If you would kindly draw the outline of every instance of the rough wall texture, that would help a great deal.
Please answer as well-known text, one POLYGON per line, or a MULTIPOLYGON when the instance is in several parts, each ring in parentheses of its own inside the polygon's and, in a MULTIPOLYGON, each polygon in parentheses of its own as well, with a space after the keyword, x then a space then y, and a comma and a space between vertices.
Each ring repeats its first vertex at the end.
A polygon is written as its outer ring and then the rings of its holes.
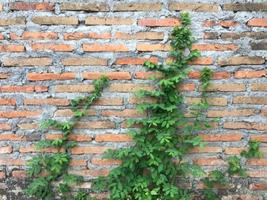
MULTIPOLYGON (((25 173, 25 162, 36 153, 34 145, 40 138, 53 138, 57 136, 55 130, 45 134, 38 131, 38 123, 43 119, 52 118, 63 119, 72 115, 68 107, 70 99, 86 94, 92 90, 91 82, 102 74, 106 74, 112 79, 110 87, 105 90, 103 97, 89 112, 89 117, 84 118, 71 138, 79 142, 79 146, 73 149, 72 171, 84 176, 87 181, 81 187, 90 188, 89 180, 94 176, 107 174, 112 162, 100 159, 101 155, 106 149, 122 147, 130 142, 125 123, 126 118, 141 117, 134 109, 137 101, 132 92, 141 87, 150 88, 148 75, 142 66, 143 61, 163 62, 168 56, 169 45, 168 40, 172 27, 179 24, 179 11, 188 10, 191 14, 193 23, 192 28, 197 41, 193 48, 201 50, 202 56, 191 65, 193 70, 189 75, 190 79, 182 86, 186 96, 185 100, 189 105, 199 100, 198 84, 199 70, 205 66, 212 68, 215 72, 209 94, 212 106, 207 114, 209 118, 220 117, 219 123, 214 123, 214 129, 201 135, 208 145, 203 149, 195 149, 189 157, 192 161, 204 166, 208 170, 214 168, 226 168, 226 157, 237 154, 246 147, 249 138, 261 140, 261 150, 267 153, 267 106, 267 81, 266 56, 267 44, 267 4, 263 1, 237 1, 223 0, 183 1, 156 0, 152 1, 100 1, 85 3, 74 1, 37 1, 29 3, 2 0, 0 7, 0 121, 0 199, 28 199, 19 192, 24 185, 25 173)), ((249 177, 242 180, 237 179, 232 189, 224 191, 222 199, 267 199, 267 159, 250 159, 245 164, 248 170, 249 177)))

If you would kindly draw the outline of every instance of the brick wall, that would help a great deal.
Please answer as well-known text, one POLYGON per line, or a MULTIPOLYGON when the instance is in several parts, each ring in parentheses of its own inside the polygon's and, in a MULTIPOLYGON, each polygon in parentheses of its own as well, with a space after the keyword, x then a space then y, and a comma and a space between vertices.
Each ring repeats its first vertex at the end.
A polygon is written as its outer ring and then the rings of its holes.
MULTIPOLYGON (((179 24, 179 11, 188 10, 192 17, 192 29, 197 40, 193 48, 201 51, 202 57, 191 63, 193 71, 189 73, 189 78, 182 87, 187 105, 199 101, 199 70, 207 65, 215 71, 209 94, 209 100, 212 105, 207 114, 209 118, 220 118, 219 122, 214 124, 212 130, 201 135, 207 146, 203 149, 195 149, 188 157, 208 170, 215 168, 226 168, 226 158, 230 155, 239 154, 246 146, 249 138, 262 141, 261 150, 267 153, 267 105, 267 72, 266 68, 267 32, 267 4, 260 0, 249 3, 244 0, 236 4, 229 0, 205 0, 198 3, 191 0, 174 2, 166 0, 140 1, 114 1, 110 0, 96 3, 75 3, 75 1, 52 1, 27 3, 2 0, 0 7, 0 93, 0 199, 29 199, 20 194, 20 188, 25 187, 25 162, 37 153, 33 145, 41 138, 55 138, 59 135, 55 130, 45 134, 38 131, 38 125, 41 120, 51 118, 64 119, 73 115, 68 107, 70 99, 86 94, 92 90, 91 82, 102 74, 109 76, 111 85, 105 91, 102 98, 88 111, 89 115, 81 121, 71 138, 80 144, 72 150, 73 157, 71 171, 84 176, 86 181, 81 187, 86 188, 90 187, 90 179, 96 176, 107 174, 110 167, 119 163, 101 159, 101 155, 107 148, 117 148, 127 145, 132 140, 127 134, 125 119, 142 116, 133 109, 138 101, 132 93, 139 88, 153 88, 142 65, 145 60, 156 62, 163 62, 167 59, 170 48, 169 37, 172 27, 179 24)), ((235 178, 232 190, 223 191, 223 200, 238 199, 254 200, 267 198, 267 159, 250 159, 245 163, 250 177, 244 179, 235 178)), ((46 149, 48 153, 54 149, 46 149)))

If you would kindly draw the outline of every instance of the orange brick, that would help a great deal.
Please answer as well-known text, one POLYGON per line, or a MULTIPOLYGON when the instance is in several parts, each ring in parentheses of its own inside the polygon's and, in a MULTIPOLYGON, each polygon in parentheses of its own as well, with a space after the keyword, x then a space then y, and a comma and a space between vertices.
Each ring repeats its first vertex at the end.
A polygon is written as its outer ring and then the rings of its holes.
POLYGON ((19 148, 19 152, 22 153, 30 153, 41 152, 50 153, 54 153, 63 152, 63 150, 64 149, 60 150, 56 148, 46 148, 40 149, 42 150, 37 149, 35 145, 31 145, 29 146, 22 146, 19 148))
POLYGON ((230 142, 241 141, 242 137, 243 139, 243 134, 236 132, 238 133, 234 133, 230 134, 229 133, 225 134, 200 134, 200 138, 201 137, 203 141, 210 142, 230 142))
MULTIPOLYGON (((207 98, 208 103, 211 105, 223 106, 227 105, 227 99, 222 97, 211 97, 207 98)), ((190 105, 199 103, 201 102, 201 98, 195 97, 186 97, 185 100, 186 103, 190 105)))
POLYGON ((199 3, 185 3, 171 2, 169 5, 169 9, 172 10, 186 10, 198 12, 218 12, 220 10, 220 6, 217 4, 199 3))
POLYGON ((25 179, 27 176, 27 174, 25 170, 13 170, 12 173, 12 177, 16 178, 17 179, 25 179))
POLYGON ((145 51, 143 52, 152 51, 170 51, 171 49, 170 45, 166 44, 157 44, 141 43, 137 43, 137 47, 136 47, 138 51, 145 51))
POLYGON ((157 77, 157 78, 162 77, 162 74, 158 72, 159 73, 155 72, 136 72, 134 76, 136 79, 148 79, 152 78, 157 77))
MULTIPOLYGON (((80 134, 72 134, 68 136, 68 139, 74 141, 81 142, 85 142, 92 141, 93 137, 92 139, 92 136, 80 134)), ((45 135, 46 139, 51 140, 62 138, 63 135, 61 134, 47 134, 45 135)))
POLYGON ((54 5, 50 3, 42 2, 44 3, 35 3, 19 2, 12 2, 14 3, 10 3, 9 6, 10 10, 32 10, 49 11, 54 10, 54 5))
POLYGON ((65 58, 61 60, 62 64, 66 66, 92 66, 90 65, 96 66, 94 65, 100 66, 104 66, 108 65, 107 60, 107 59, 98 58, 92 57, 68 57, 70 58, 65 58))
POLYGON ((82 122, 78 122, 76 128, 85 129, 110 129, 115 128, 115 123, 110 121, 106 121, 108 120, 104 121, 94 121, 82 122))
POLYGON ((184 83, 186 84, 181 84, 179 88, 179 90, 184 91, 194 91, 196 87, 194 83, 184 83))
POLYGON ((254 183, 250 184, 249 189, 254 190, 267 190, 267 183, 263 182, 264 183, 254 183))
POLYGON ((124 134, 98 134, 100 135, 96 135, 95 140, 97 142, 130 142, 132 141, 132 137, 130 135, 124 134))
POLYGON ((267 27, 267 18, 252 18, 254 19, 250 19, 247 23, 248 26, 264 27, 267 27))
POLYGON ((70 171, 70 174, 74 174, 87 177, 89 176, 90 177, 107 176, 109 172, 109 170, 105 169, 101 169, 99 170, 82 170, 70 171))
POLYGON ((64 33, 64 40, 79 40, 84 38, 97 39, 110 39, 111 37, 111 33, 107 32, 101 33, 92 32, 86 33, 79 32, 76 32, 72 33, 64 33))
POLYGON ((267 83, 252 83, 251 85, 251 89, 254 91, 267 91, 267 83))
POLYGON ((131 80, 131 74, 128 72, 103 72, 105 73, 97 72, 86 72, 82 73, 83 78, 86 79, 92 79, 94 80, 100 78, 102 76, 106 76, 111 80, 131 80))
POLYGON ((267 166, 267 159, 249 159, 247 162, 248 165, 257 166, 267 166))
POLYGON ((33 17, 32 18, 32 22, 37 24, 46 25, 77 25, 78 23, 78 18, 74 17, 69 17, 53 16, 35 16, 33 17))
POLYGON ((54 32, 27 32, 27 31, 22 34, 22 39, 27 40, 43 40, 50 39, 48 40, 58 39, 58 34, 54 32))
POLYGON ((130 104, 134 104, 147 103, 155 103, 156 101, 156 99, 148 98, 142 98, 134 97, 130 97, 128 101, 129 101, 130 104))
POLYGON ((94 88, 93 87, 92 85, 56 85, 55 90, 55 92, 61 93, 70 92, 81 93, 85 93, 92 92, 94 88))
POLYGON ((218 84, 212 83, 208 88, 207 90, 210 91, 215 91, 226 92, 241 91, 245 91, 246 89, 245 84, 241 83, 230 83, 218 84))
POLYGON ((117 165, 121 164, 121 161, 120 160, 108 159, 92 158, 91 161, 92 164, 97 165, 117 165))
POLYGON ((220 21, 219 24, 223 27, 230 28, 228 27, 233 27, 238 25, 238 22, 231 20, 223 20, 225 21, 220 21))
POLYGON ((245 148, 235 147, 228 147, 224 149, 224 153, 227 155, 240 155, 240 154, 244 149, 245 151, 245 148))
MULTIPOLYGON (((231 74, 228 72, 223 71, 221 72, 214 72, 212 78, 213 79, 226 79, 230 78, 231 74)), ((200 72, 198 71, 191 71, 190 73, 189 71, 188 77, 191 78, 198 78, 196 79, 200 78, 200 72)))
POLYGON ((193 44, 192 48, 193 50, 196 49, 200 51, 234 51, 238 49, 239 47, 237 45, 233 44, 193 44))
POLYGON ((76 160, 71 160, 69 164, 71 166, 84 166, 84 168, 87 164, 87 161, 85 160, 80 160, 74 159, 76 160))
POLYGON ((189 151, 191 152, 188 153, 218 153, 222 152, 222 148, 220 147, 216 147, 206 146, 202 148, 200 147, 196 147, 189 151))
POLYGON ((102 3, 96 3, 98 2, 90 3, 81 3, 77 2, 73 3, 63 2, 61 5, 61 10, 79 11, 89 11, 94 12, 105 11, 109 11, 109 7, 108 4, 102 3))
POLYGON ((0 165, 13 166, 22 166, 26 164, 25 161, 26 160, 18 159, 12 159, 10 158, 6 159, 2 158, 1 160, 0 158, 0 165))
POLYGON ((7 45, 0 45, 0 52, 21 52, 25 51, 25 49, 23 45, 20 45, 11 44, 7 45))
POLYGON ((15 105, 16 103, 16 99, 12 98, 6 99, 8 98, 0 98, 0 105, 15 105))
POLYGON ((263 71, 263 70, 261 71, 239 71, 235 72, 234 77, 237 78, 256 78, 267 77, 267 71, 263 71))
POLYGON ((41 58, 42 57, 38 58, 8 58, 4 59, 3 64, 5 66, 44 66, 51 65, 52 63, 52 59, 50 58, 45 57, 41 58))
POLYGON ((233 103, 236 104, 252 104, 256 105, 267 104, 267 97, 252 97, 248 96, 250 97, 240 96, 237 96, 233 97, 233 103))
POLYGON ((69 52, 74 50, 74 47, 70 45, 64 44, 58 44, 42 43, 35 43, 31 45, 32 50, 35 51, 47 51, 49 50, 57 52, 69 52))
MULTIPOLYGON (((69 109, 64 109, 62 110, 57 110, 54 114, 55 117, 72 117, 74 113, 69 109)), ((90 116, 97 115, 96 111, 94 110, 87 110, 86 115, 90 116)))
POLYGON ((122 58, 118 58, 115 63, 115 64, 120 65, 143 65, 145 61, 149 61, 153 63, 157 63, 158 62, 158 58, 156 57, 144 58, 138 57, 140 58, 136 57, 124 57, 122 58))
POLYGON ((153 88, 152 86, 141 84, 133 84, 129 83, 128 85, 128 83, 122 84, 124 83, 119 83, 117 84, 111 84, 109 87, 109 91, 116 92, 133 92, 137 91, 141 89, 148 90, 152 90, 153 88))
POLYGON ((148 18, 146 19, 142 19, 138 20, 138 25, 141 26, 159 27, 177 26, 180 25, 180 21, 178 19, 174 18, 166 18, 158 19, 152 18, 148 18))
POLYGON ((10 74, 6 73, 0 73, 0 79, 5 79, 9 78, 10 74))
POLYGON ((114 11, 157 11, 161 10, 162 6, 162 4, 160 3, 118 3, 114 5, 113 10, 114 11))
POLYGON ((11 125, 7 123, 0 123, 0 130, 11 130, 11 125))
POLYGON ((195 159, 193 162, 196 164, 203 166, 210 166, 223 165, 227 164, 222 160, 217 158, 198 158, 200 159, 195 159))
POLYGON ((230 110, 208 110, 207 115, 209 117, 236 117, 240 116, 240 117, 244 116, 248 116, 255 115, 256 113, 256 111, 252 109, 232 109, 230 110))
POLYGON ((109 149, 111 149, 111 147, 97 146, 77 146, 79 147, 75 147, 71 149, 71 153, 76 155, 83 154, 101 154, 108 150, 109 149))
POLYGON ((129 18, 111 18, 95 17, 87 17, 85 20, 85 24, 88 25, 132 25, 135 21, 133 19, 129 18))
POLYGON ((105 44, 97 43, 94 43, 90 44, 83 44, 83 49, 84 51, 93 52, 110 52, 108 51, 115 52, 128 52, 129 50, 127 46, 123 44, 105 44))
POLYGON ((113 106, 118 105, 123 105, 123 99, 121 98, 101 98, 97 100, 96 100, 94 104, 92 105, 100 105, 104 106, 109 105, 115 105, 113 106))
POLYGON ((259 135, 255 134, 257 135, 252 135, 251 134, 250 139, 253 140, 264 142, 267 142, 267 136, 265 135, 259 135))
POLYGON ((39 110, 32 111, 24 110, 18 110, 14 111, 0 111, 0 118, 26 118, 37 117, 41 115, 41 111, 39 110))
POLYGON ((0 21, 0 26, 4 26, 15 25, 25 25, 25 23, 26 19, 23 17, 18 17, 14 18, 1 18, 0 21))
POLYGON ((247 171, 248 176, 251 177, 257 177, 262 178, 260 177, 267 178, 267 170, 259 170, 257 171, 247 171))
POLYGON ((142 117, 146 116, 146 115, 139 112, 135 109, 126 109, 122 110, 104 110, 100 113, 104 116, 113 117, 142 117))
POLYGON ((24 141, 26 140, 25 136, 21 135, 11 134, 0 134, 0 141, 24 141))
MULTIPOLYGON (((242 129, 253 130, 257 130, 262 131, 267 130, 267 124, 261 123, 242 122, 224 122, 224 123, 223 127, 227 129, 242 129)), ((252 136, 251 138, 253 138, 252 136)))
POLYGON ((44 92, 48 91, 48 88, 45 86, 34 86, 30 85, 26 86, 28 85, 20 86, 13 86, 7 85, 5 86, 0 86, 0 92, 6 93, 23 92, 27 93, 34 92, 44 92))
POLYGON ((39 125, 38 124, 30 123, 23 123, 21 124, 17 124, 17 126, 21 129, 25 130, 29 130, 38 129, 39 127, 39 125))
POLYGON ((259 65, 264 63, 265 61, 265 59, 264 58, 255 56, 256 57, 242 56, 235 56, 237 57, 223 58, 218 59, 218 64, 221 66, 238 65, 259 65))
POLYGON ((28 98, 24 99, 24 104, 27 105, 52 105, 65 106, 69 105, 69 100, 67 99, 58 99, 54 98, 42 99, 26 99, 28 98))
POLYGON ((68 80, 75 79, 75 73, 70 72, 66 72, 66 73, 57 74, 53 73, 28 73, 27 75, 27 79, 30 81, 38 81, 55 80, 68 80))
POLYGON ((116 32, 114 36, 114 38, 118 39, 131 40, 162 40, 164 37, 164 33, 160 32, 142 32, 132 33, 116 32))
POLYGON ((1 147, 0 148, 0 154, 12 153, 13 149, 13 147, 11 146, 3 146, 1 147))
POLYGON ((209 65, 213 64, 213 60, 212 57, 199 57, 199 58, 192 60, 194 61, 189 62, 190 65, 209 65))

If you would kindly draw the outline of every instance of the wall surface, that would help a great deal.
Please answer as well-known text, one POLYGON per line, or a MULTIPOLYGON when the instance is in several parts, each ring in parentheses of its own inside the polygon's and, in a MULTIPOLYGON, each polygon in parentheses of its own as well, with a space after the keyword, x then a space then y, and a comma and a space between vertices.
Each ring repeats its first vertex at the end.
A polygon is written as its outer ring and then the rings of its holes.
MULTIPOLYGON (((218 123, 213 124, 213 129, 200 135, 208 145, 203 149, 195 149, 188 157, 208 170, 215 168, 225 169, 227 157, 240 153, 247 145, 250 138, 262 141, 261 150, 267 154, 267 70, 266 65, 267 51, 267 3, 263 1, 238 1, 222 0, 184 1, 155 0, 151 1, 100 1, 85 3, 74 1, 26 1, 22 2, 2 0, 0 4, 0 177, 0 199, 30 199, 23 196, 20 190, 25 186, 25 162, 37 153, 33 145, 42 138, 52 138, 58 136, 56 131, 41 133, 38 127, 39 121, 50 118, 63 119, 72 116, 68 106, 70 99, 87 94, 92 90, 91 82, 102 74, 108 75, 112 81, 110 86, 104 91, 103 98, 90 108, 88 117, 84 117, 71 137, 80 144, 72 150, 73 158, 71 170, 85 177, 86 182, 81 187, 90 188, 90 179, 95 176, 107 174, 112 162, 101 160, 101 155, 107 148, 119 148, 132 142, 127 134, 126 119, 142 116, 133 109, 138 101, 132 93, 139 88, 151 88, 148 74, 142 66, 144 61, 163 62, 168 57, 170 33, 174 25, 179 25, 179 11, 188 10, 192 17, 192 31, 197 40, 193 48, 201 50, 202 56, 192 64, 192 71, 182 88, 186 96, 185 100, 188 105, 198 101, 199 71, 206 65, 215 71, 209 93, 209 98, 212 105, 207 114, 209 118, 220 118, 218 123)), ((248 170, 249 177, 245 179, 235 178, 232 189, 223 191, 223 200, 241 199, 245 200, 267 199, 267 159, 265 158, 247 160, 244 164, 248 170)))

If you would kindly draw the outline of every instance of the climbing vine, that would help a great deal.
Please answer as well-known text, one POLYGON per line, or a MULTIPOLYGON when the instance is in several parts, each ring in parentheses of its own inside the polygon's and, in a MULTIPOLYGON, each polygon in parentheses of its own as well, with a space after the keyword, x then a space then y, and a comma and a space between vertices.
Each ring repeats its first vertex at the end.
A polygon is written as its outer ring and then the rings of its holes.
MULTIPOLYGON (((217 170, 212 171, 207 175, 201 167, 187 160, 186 156, 194 147, 200 147, 204 145, 197 133, 202 130, 210 127, 210 121, 206 119, 205 113, 209 106, 207 98, 207 92, 213 72, 205 67, 200 74, 200 83, 199 90, 201 94, 200 102, 191 107, 189 117, 183 102, 183 93, 180 89, 189 71, 189 63, 201 55, 197 50, 192 50, 192 45, 194 41, 190 28, 191 21, 188 13, 181 13, 181 25, 174 28, 171 34, 171 52, 172 62, 165 64, 156 64, 149 62, 143 63, 146 69, 161 75, 153 77, 155 90, 141 90, 136 94, 140 98, 154 99, 154 101, 141 103, 136 108, 141 112, 146 113, 146 117, 141 119, 129 119, 129 130, 134 142, 131 146, 106 152, 103 158, 120 160, 121 164, 111 170, 107 176, 98 178, 92 181, 93 185, 91 192, 98 193, 108 192, 110 200, 188 200, 195 199, 215 200, 219 198, 213 188, 217 185, 228 185, 228 177, 236 174, 245 177, 246 173, 242 166, 240 156, 232 156, 228 158, 228 167, 227 171, 217 170), (177 180, 191 179, 192 176, 197 177, 204 183, 205 188, 201 191, 201 195, 193 189, 180 187, 177 180), (136 125, 141 128, 134 128, 136 125)), ((42 124, 42 128, 55 128, 62 131, 62 137, 54 140, 43 140, 38 143, 37 147, 41 149, 51 147, 57 148, 58 152, 50 154, 41 153, 28 162, 28 173, 33 179, 27 190, 28 195, 47 200, 55 199, 53 183, 58 182, 57 190, 63 199, 87 200, 92 199, 90 195, 80 190, 75 197, 71 192, 71 185, 82 182, 82 177, 67 173, 71 158, 69 150, 77 144, 68 140, 68 136, 73 130, 77 122, 85 115, 87 110, 94 101, 100 97, 102 91, 108 82, 107 78, 103 77, 94 82, 95 89, 90 96, 78 98, 71 101, 71 108, 74 114, 70 120, 65 122, 49 119, 42 124)), ((250 141, 248 150, 242 152, 241 156, 248 158, 263 156, 259 150, 259 142, 250 141)))

